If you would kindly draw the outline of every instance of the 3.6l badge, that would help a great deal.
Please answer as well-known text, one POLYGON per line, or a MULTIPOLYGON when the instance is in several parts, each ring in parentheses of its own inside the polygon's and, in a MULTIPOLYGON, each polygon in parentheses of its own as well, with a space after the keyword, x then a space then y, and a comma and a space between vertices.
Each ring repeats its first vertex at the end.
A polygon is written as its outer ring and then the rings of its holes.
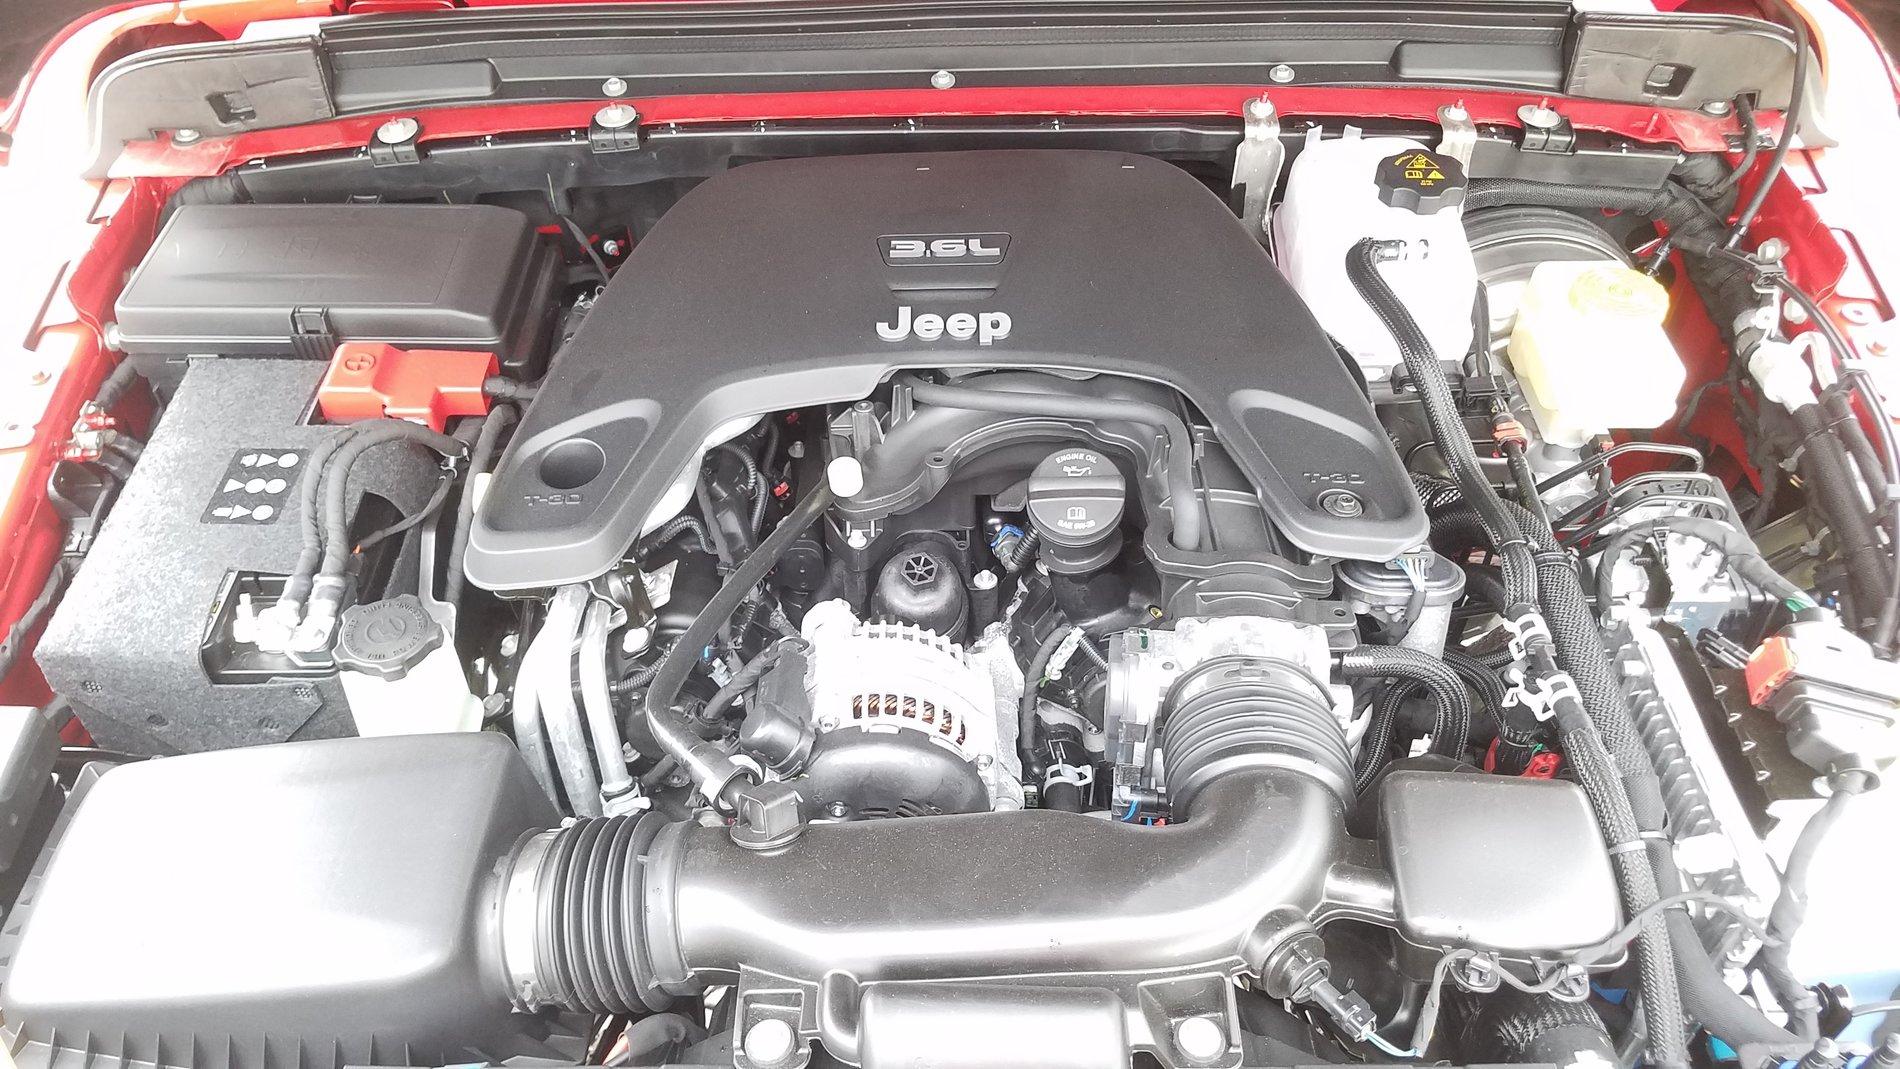
POLYGON ((878 237, 878 243, 884 262, 889 266, 922 265, 953 266, 979 266, 1000 264, 1006 255, 1010 239, 1007 233, 890 235, 878 237))

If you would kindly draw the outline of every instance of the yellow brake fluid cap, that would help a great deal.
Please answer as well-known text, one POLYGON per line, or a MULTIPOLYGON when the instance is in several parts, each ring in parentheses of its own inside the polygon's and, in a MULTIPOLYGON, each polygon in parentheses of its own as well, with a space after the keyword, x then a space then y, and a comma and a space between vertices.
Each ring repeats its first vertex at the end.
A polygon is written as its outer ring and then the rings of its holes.
POLYGON ((1569 298, 1573 309, 1581 315, 1606 315, 1642 321, 1658 321, 1668 312, 1667 290, 1653 278, 1633 268, 1618 266, 1601 266, 1581 273, 1570 287, 1569 298))

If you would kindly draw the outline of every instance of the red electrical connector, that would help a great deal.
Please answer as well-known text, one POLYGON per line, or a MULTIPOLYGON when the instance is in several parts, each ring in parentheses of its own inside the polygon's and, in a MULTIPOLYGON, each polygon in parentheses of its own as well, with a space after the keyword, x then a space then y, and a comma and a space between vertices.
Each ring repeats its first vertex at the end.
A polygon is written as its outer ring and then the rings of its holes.
POLYGON ((347 342, 338 346, 318 393, 318 411, 326 422, 345 423, 387 416, 423 423, 440 433, 450 417, 485 415, 491 406, 481 387, 485 379, 498 373, 498 361, 493 354, 481 351, 404 349, 388 344, 347 342))

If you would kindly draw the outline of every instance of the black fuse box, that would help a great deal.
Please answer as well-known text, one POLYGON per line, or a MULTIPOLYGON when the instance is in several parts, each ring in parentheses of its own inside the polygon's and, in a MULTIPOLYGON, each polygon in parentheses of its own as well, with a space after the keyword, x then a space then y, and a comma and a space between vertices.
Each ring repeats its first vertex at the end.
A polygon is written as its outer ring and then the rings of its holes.
POLYGON ((535 377, 545 359, 563 267, 558 250, 538 234, 528 217, 511 209, 485 205, 244 205, 186 205, 175 210, 117 301, 118 346, 157 382, 172 383, 183 367, 165 368, 189 356, 330 358, 338 341, 383 342, 408 347, 482 350, 496 353, 504 370, 518 377, 535 377))

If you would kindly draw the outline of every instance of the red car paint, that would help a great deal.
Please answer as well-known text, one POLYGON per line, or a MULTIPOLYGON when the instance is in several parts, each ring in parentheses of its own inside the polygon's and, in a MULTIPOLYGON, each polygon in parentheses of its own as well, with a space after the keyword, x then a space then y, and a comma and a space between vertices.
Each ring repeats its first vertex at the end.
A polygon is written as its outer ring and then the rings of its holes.
MULTIPOLYGON (((177 146, 167 140, 130 144, 112 169, 113 181, 97 184, 93 242, 47 290, 9 293, 7 299, 43 305, 37 328, 0 362, 62 369, 52 390, 16 391, 0 386, 0 427, 11 426, 18 441, 0 439, 0 626, 10 626, 31 602, 60 551, 61 526, 46 500, 45 481, 81 406, 110 366, 99 332, 126 274, 150 244, 161 204, 183 181, 253 159, 361 145, 387 116, 365 116, 177 146)), ((1411 88, 1345 88, 1222 85, 1027 88, 730 94, 634 100, 646 122, 1011 115, 1238 116, 1243 100, 1269 91, 1284 116, 1322 118, 1368 116, 1433 120, 1440 104, 1463 103, 1479 123, 1514 125, 1519 104, 1559 100, 1572 124, 1645 142, 1675 144, 1693 152, 1720 150, 1734 122, 1696 112, 1509 93, 1411 88)), ((1881 318, 1892 315, 1839 223, 1823 222, 1807 198, 1817 182, 1812 161, 1797 153, 1769 197, 1754 233, 1789 241, 1791 276, 1838 310, 1843 304, 1873 302, 1881 318)), ((45 51, 0 126, 12 130, 28 94, 40 86, 39 74, 62 49, 95 48, 79 60, 95 65, 110 57, 112 41, 80 43, 82 28, 116 18, 125 33, 136 27, 197 24, 225 38, 235 37, 247 24, 333 12, 326 0, 189 0, 185 3, 110 7, 77 22, 45 51)), ((418 112, 426 139, 584 126, 598 102, 446 107, 418 112)), ((1679 300, 1671 328, 1690 368, 1689 390, 1719 375, 1726 360, 1697 301, 1679 300)), ((1722 387, 1710 390, 1689 429, 1728 453, 1727 475, 1752 479, 1722 387)), ((30 659, 22 658, 0 686, 0 703, 38 704, 50 697, 30 659)), ((444 9, 451 0, 338 0, 348 11, 444 9)), ((82 122, 84 101, 69 101, 74 124, 82 122)), ((1779 117, 1763 116, 1766 130, 1778 129, 1779 117)))

